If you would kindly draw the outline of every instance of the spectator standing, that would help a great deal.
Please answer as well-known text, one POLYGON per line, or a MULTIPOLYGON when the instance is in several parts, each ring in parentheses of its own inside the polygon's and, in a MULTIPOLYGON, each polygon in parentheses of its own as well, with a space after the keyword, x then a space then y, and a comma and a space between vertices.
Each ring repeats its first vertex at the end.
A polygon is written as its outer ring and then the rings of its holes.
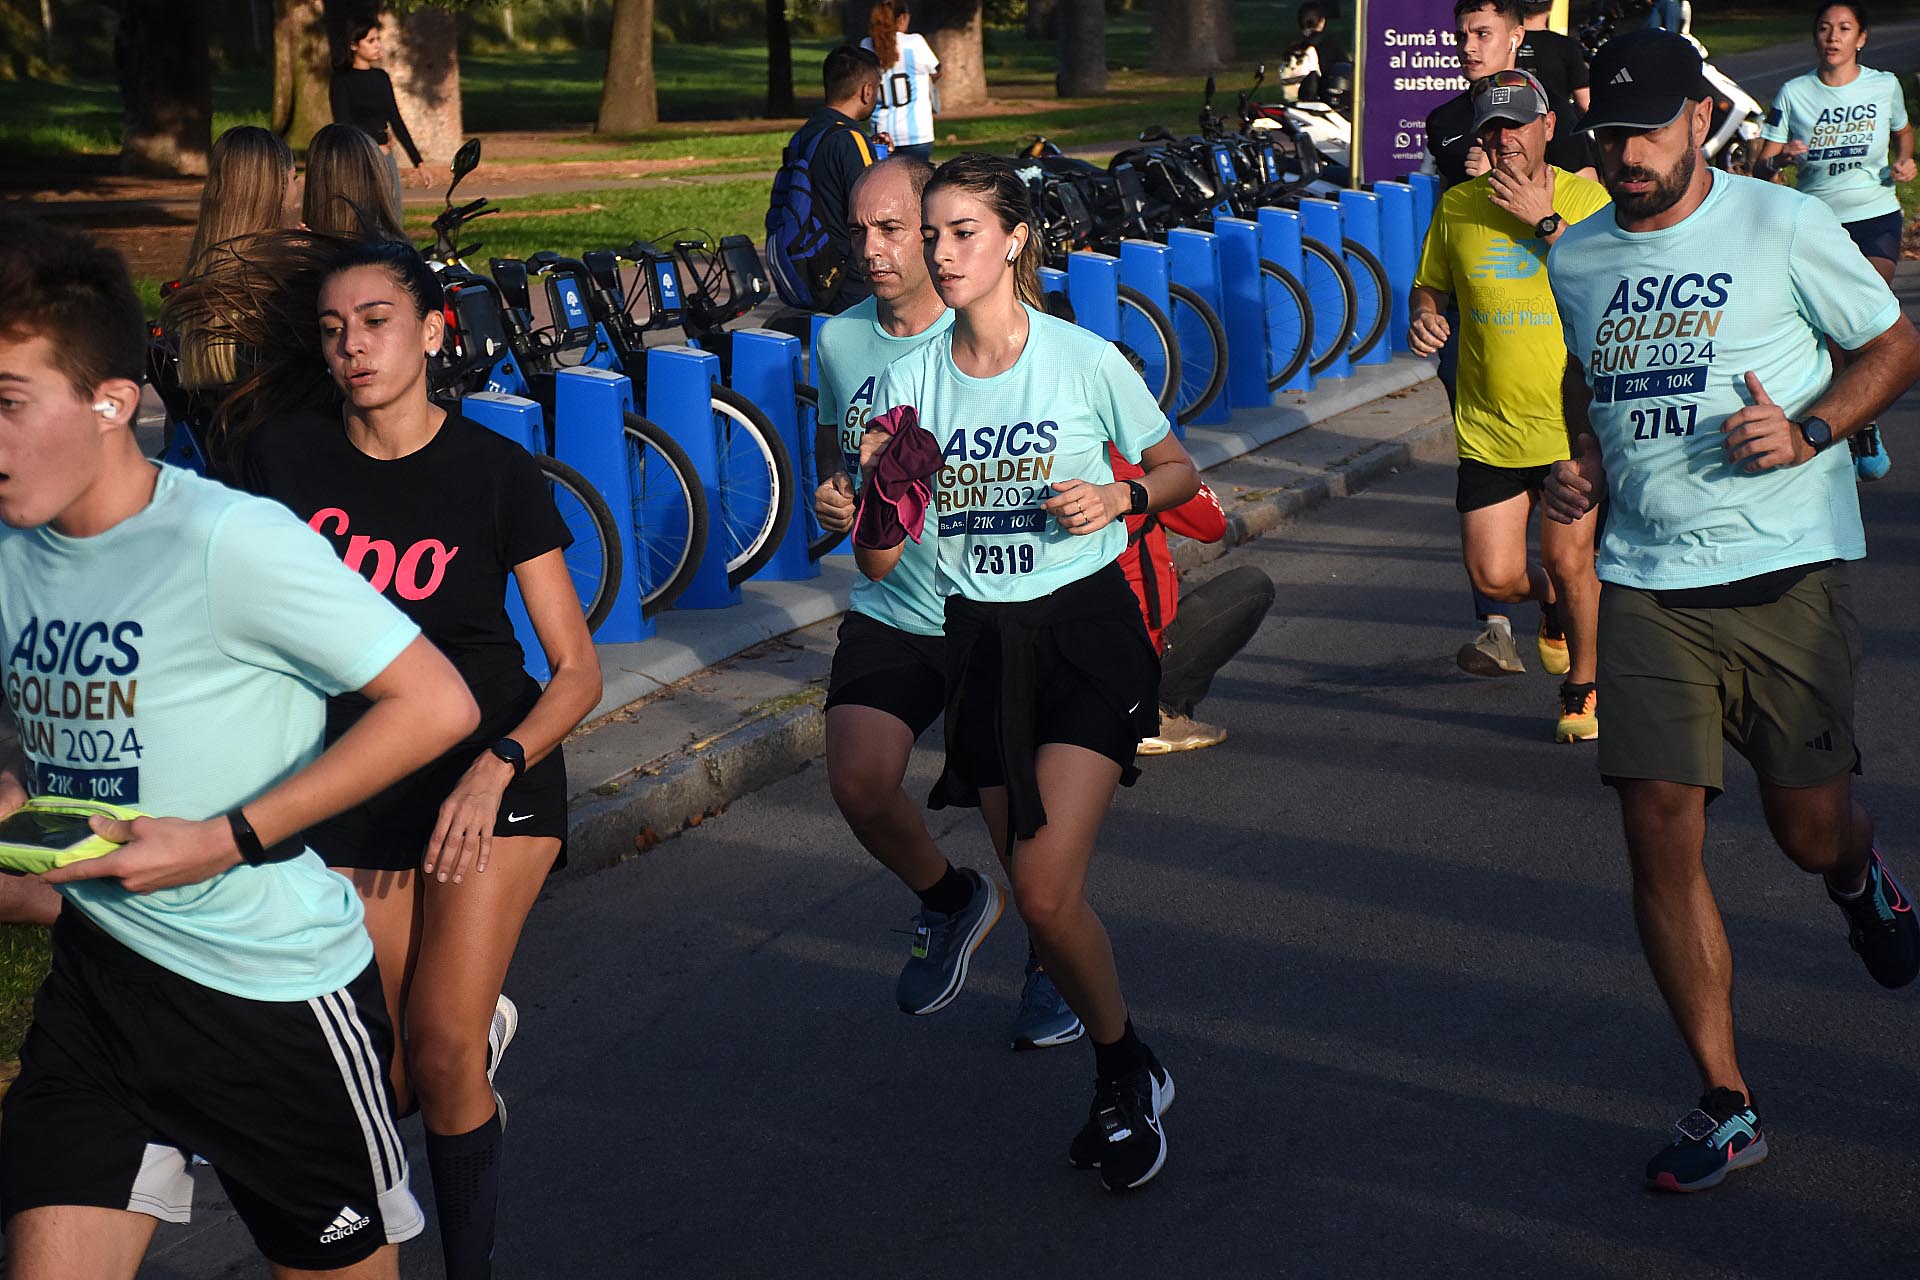
POLYGON ((384 60, 384 30, 378 10, 359 11, 348 23, 348 59, 336 67, 329 85, 333 122, 353 125, 369 135, 379 147, 387 168, 396 206, 401 203, 401 178, 392 149, 395 140, 406 152, 419 185, 429 188, 434 185, 432 173, 425 165, 399 111, 389 75, 381 65, 384 60))
POLYGON ((882 73, 872 124, 876 138, 890 149, 930 159, 934 140, 935 86, 941 75, 940 61, 923 35, 910 32, 910 0, 878 0, 870 15, 870 35, 861 41, 861 48, 874 52, 882 73))
POLYGON ((353 125, 333 124, 318 130, 309 144, 301 223, 310 230, 349 237, 398 241, 406 241, 395 187, 387 180, 386 159, 373 138, 353 125))
POLYGON ((829 52, 822 67, 825 102, 792 137, 786 147, 769 214, 769 265, 778 283, 787 273, 799 279, 779 285, 788 302, 836 314, 872 295, 852 256, 849 215, 853 184, 876 161, 872 145, 860 126, 873 115, 880 91, 881 66, 873 51, 842 45, 829 52))
POLYGON ((1517 55, 1517 67, 1532 73, 1553 96, 1572 102, 1583 113, 1587 110, 1591 96, 1586 56, 1578 41, 1548 27, 1553 0, 1524 0, 1522 7, 1524 37, 1517 55))

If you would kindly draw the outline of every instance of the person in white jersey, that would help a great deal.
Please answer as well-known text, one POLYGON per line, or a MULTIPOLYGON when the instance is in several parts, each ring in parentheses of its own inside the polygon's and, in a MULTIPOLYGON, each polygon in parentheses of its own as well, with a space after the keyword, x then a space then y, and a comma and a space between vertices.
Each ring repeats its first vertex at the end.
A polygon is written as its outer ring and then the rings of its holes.
MULTIPOLYGON (((1160 1172, 1168 1148, 1159 1117, 1173 1097, 1172 1079, 1133 1029, 1106 930, 1086 899, 1087 872, 1115 784, 1133 782, 1136 743, 1158 730, 1158 660, 1117 560, 1128 539, 1123 517, 1177 506, 1198 492, 1199 476, 1146 386, 1111 343, 1038 309, 1040 252, 1025 184, 1005 161, 972 154, 943 164, 924 194, 925 253, 940 296, 956 314, 950 329, 889 366, 875 399, 882 414, 907 409, 918 420, 915 445, 939 451, 924 536, 935 542, 936 579, 946 598, 947 685, 945 769, 928 803, 981 807, 1035 948, 1093 1042, 1097 1081, 1090 1115, 1068 1151, 1075 1167, 1097 1168, 1110 1191, 1140 1186, 1160 1172), (1146 471, 1140 480, 1114 482, 1105 451, 1109 442, 1146 471)), ((867 576, 883 580, 902 561, 906 534, 882 546, 857 524, 854 554, 867 576)), ((899 435, 868 424, 860 466, 885 478, 899 435)))
MULTIPOLYGON (((1914 130, 1908 118, 1903 91, 1895 74, 1862 66, 1858 59, 1868 40, 1868 18, 1862 0, 1824 4, 1815 12, 1813 41, 1818 63, 1814 70, 1786 82, 1775 99, 1763 129, 1763 145, 1753 173, 1767 179, 1791 163, 1798 189, 1827 202, 1873 267, 1890 283, 1901 252, 1903 213, 1894 185, 1915 179, 1914 130)), ((1888 457, 1875 424, 1870 423, 1849 440, 1860 479, 1877 481, 1888 471, 1888 457)))
POLYGON ((1600 546, 1599 686, 1610 713, 1597 764, 1620 797, 1641 948, 1699 1071, 1704 1093, 1645 1171, 1654 1188, 1696 1192, 1767 1156, 1766 1137, 1733 1043, 1731 948, 1703 865, 1707 805, 1723 788, 1723 738, 1752 764, 1771 834, 1791 862, 1822 879, 1869 974, 1884 987, 1906 986, 1920 971, 1920 933, 1908 898, 1877 851, 1873 821, 1855 796, 1854 676, 1862 653, 1848 565, 1866 553, 1856 487, 1846 450, 1834 448, 1920 378, 1920 337, 1885 283, 1851 246, 1825 202, 1709 167, 1701 152, 1714 107, 1695 47, 1671 32, 1642 30, 1612 40, 1595 56, 1591 116, 1614 209, 1568 229, 1547 260, 1569 352, 1567 414, 1573 456, 1550 471, 1546 506, 1555 520, 1580 519, 1604 493, 1611 500, 1600 546), (1823 339, 1849 350, 1849 365, 1835 376, 1823 339))
POLYGON ((191 1156, 205 1156, 276 1276, 398 1277, 396 1244, 423 1229, 386 1078, 394 1040, 358 897, 306 847, 299 832, 407 776, 474 728, 478 710, 456 671, 419 631, 283 507, 143 458, 132 431, 148 341, 142 306, 118 255, 11 214, 0 221, 0 511, 0 658, 22 745, 0 761, 0 818, 36 795, 107 800, 152 816, 91 822, 118 850, 41 875, 66 897, 17 1076, 0 1109, 0 1194, 10 1277, 132 1280, 159 1221, 188 1222, 192 1208, 191 1156), (353 730, 322 752, 325 698, 356 689, 372 704, 353 730))
POLYGON ((870 34, 861 41, 861 46, 874 52, 882 68, 880 92, 871 120, 877 138, 893 151, 930 159, 935 138, 933 117, 937 107, 935 86, 941 76, 940 62, 925 37, 909 30, 911 18, 910 0, 877 0, 869 16, 870 34))
MULTIPOLYGON (((903 784, 913 744, 940 715, 945 699, 944 601, 935 583, 933 541, 907 545, 900 564, 883 581, 861 579, 852 590, 830 677, 826 717, 828 776, 834 800, 862 845, 920 898, 911 952, 895 989, 901 1011, 922 1016, 946 1007, 965 986, 973 953, 998 921, 1005 903, 995 880, 954 866, 939 850, 903 784)), ((933 286, 921 247, 921 194, 935 170, 918 156, 894 156, 871 168, 854 186, 850 218, 855 257, 873 287, 873 297, 823 325, 817 345, 823 414, 837 421, 845 468, 816 491, 816 512, 825 528, 851 530, 860 442, 882 373, 891 362, 950 329, 954 318, 933 286)), ((1080 1038, 1085 1030, 1031 950, 1010 1043, 1015 1050, 1054 1047, 1080 1038)))

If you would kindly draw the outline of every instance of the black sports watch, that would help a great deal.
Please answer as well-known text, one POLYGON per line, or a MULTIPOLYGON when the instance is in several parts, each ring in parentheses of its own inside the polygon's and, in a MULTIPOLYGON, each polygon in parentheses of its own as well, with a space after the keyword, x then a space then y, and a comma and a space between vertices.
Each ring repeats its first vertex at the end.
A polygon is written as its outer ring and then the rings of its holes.
POLYGON ((515 740, 507 736, 490 745, 489 750, 495 757, 512 766, 516 782, 524 774, 526 767, 525 749, 515 740))
POLYGON ((1816 417, 1807 417, 1796 424, 1802 437, 1817 455, 1833 444, 1834 438, 1831 426, 1823 419, 1816 417))
POLYGON ((1537 235, 1544 239, 1553 236, 1565 220, 1556 212, 1552 212, 1545 218, 1536 223, 1534 228, 1537 235))
POLYGON ((1148 514, 1150 503, 1149 493, 1145 486, 1135 479, 1128 479, 1124 482, 1128 486, 1130 497, 1128 513, 1131 516, 1142 516, 1148 514))

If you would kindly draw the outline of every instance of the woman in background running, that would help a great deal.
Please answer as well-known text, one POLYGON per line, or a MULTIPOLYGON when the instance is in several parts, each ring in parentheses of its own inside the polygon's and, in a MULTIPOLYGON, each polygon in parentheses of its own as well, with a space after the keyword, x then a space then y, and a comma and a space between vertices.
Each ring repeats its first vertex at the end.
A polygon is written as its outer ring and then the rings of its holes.
POLYGON ((321 127, 309 142, 302 214, 302 224, 315 231, 366 239, 406 241, 396 189, 386 179, 384 154, 371 136, 353 125, 337 123, 321 127))
POLYGON ((934 86, 940 76, 940 62, 924 36, 910 32, 910 0, 878 0, 869 17, 870 35, 862 40, 861 46, 874 52, 882 68, 880 93, 872 118, 873 133, 890 149, 930 158, 934 140, 933 116, 937 106, 934 86))
POLYGON ((395 140, 405 150, 420 186, 431 187, 434 179, 413 141, 400 114, 389 75, 380 65, 384 60, 384 30, 378 10, 364 10, 355 14, 348 23, 346 61, 336 66, 329 85, 333 122, 356 126, 372 138, 381 152, 382 164, 397 207, 402 201, 401 178, 392 147, 395 140))
MULTIPOLYGON (((1860 65, 1859 56, 1867 43, 1870 23, 1862 0, 1843 0, 1822 5, 1815 11, 1813 39, 1817 67, 1783 85, 1766 120, 1755 176, 1771 180, 1786 164, 1794 165, 1797 189, 1828 202, 1871 265, 1890 283, 1901 251, 1903 212, 1894 185, 1915 179, 1914 132, 1896 75, 1860 65)), ((1887 474, 1889 461, 1875 424, 1869 424, 1850 439, 1859 478, 1873 481, 1887 474)))
MULTIPOLYGON (((490 1080, 519 1017, 501 989, 528 914, 549 873, 563 858, 568 796, 560 743, 601 697, 600 671, 563 551, 571 540, 541 472, 523 448, 428 399, 427 361, 445 336, 439 279, 409 244, 375 241, 349 244, 318 276, 319 348, 337 393, 331 406, 281 414, 239 442, 243 487, 284 502, 411 618, 456 667, 481 710, 479 728, 453 750, 385 792, 305 833, 310 846, 352 882, 362 901, 397 1039, 393 1085, 403 1113, 411 1095, 422 1111, 447 1275, 453 1280, 490 1276, 506 1111, 490 1080), (529 676, 504 603, 510 578, 518 587, 553 675, 544 689, 529 676)), ((364 711, 364 701, 348 695, 328 704, 328 741, 346 732, 364 711)))
MULTIPOLYGON (((888 366, 875 406, 910 406, 931 442, 914 435, 919 454, 938 446, 938 466, 924 536, 936 537, 937 581, 946 593, 947 692, 945 769, 929 804, 981 807, 1037 954, 1093 1041, 1097 1085, 1088 1121, 1071 1143, 1070 1160, 1078 1168, 1097 1168, 1110 1191, 1139 1186, 1158 1174, 1167 1152, 1159 1115, 1174 1098, 1172 1078, 1133 1030, 1106 929, 1086 899, 1087 876, 1098 833, 1117 784, 1134 782, 1136 744, 1158 730, 1158 662, 1118 559, 1128 540, 1123 517, 1174 507, 1198 492, 1198 473, 1143 381, 1110 342, 1044 312, 1037 272, 1041 257, 1025 185, 1004 161, 972 154, 943 164, 924 193, 922 234, 936 289, 956 317, 950 329, 888 366), (1105 454, 1109 442, 1145 469, 1140 480, 1115 482, 1105 454)), ((883 578, 901 558, 905 535, 883 540, 857 521, 855 555, 869 578, 883 578)), ((897 435, 869 422, 859 461, 870 490, 882 484, 897 435)))

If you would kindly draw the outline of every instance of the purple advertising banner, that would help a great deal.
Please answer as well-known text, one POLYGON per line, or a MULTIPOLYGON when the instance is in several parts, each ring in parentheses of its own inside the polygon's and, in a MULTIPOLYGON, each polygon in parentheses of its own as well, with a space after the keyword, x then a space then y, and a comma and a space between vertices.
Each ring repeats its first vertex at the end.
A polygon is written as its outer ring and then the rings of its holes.
POLYGON ((1356 17, 1356 117, 1360 144, 1355 152, 1354 179, 1356 183, 1399 179, 1420 168, 1425 158, 1425 117, 1435 106, 1465 91, 1468 85, 1459 67, 1450 5, 1434 0, 1361 0, 1356 17))

